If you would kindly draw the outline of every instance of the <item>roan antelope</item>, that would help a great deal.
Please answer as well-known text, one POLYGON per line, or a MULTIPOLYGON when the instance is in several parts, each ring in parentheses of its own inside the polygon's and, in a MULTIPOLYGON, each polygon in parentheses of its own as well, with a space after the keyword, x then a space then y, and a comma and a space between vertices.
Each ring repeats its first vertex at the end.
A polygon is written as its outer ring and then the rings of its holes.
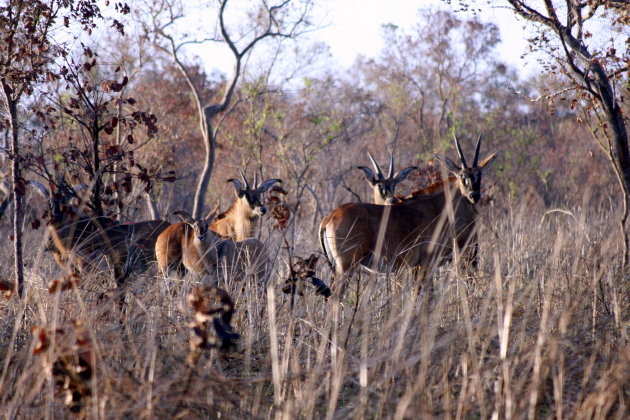
POLYGON ((477 248, 475 225, 478 215, 473 205, 479 202, 482 170, 494 160, 495 152, 478 163, 481 135, 477 142, 472 167, 467 166, 459 142, 454 138, 461 164, 461 168, 449 158, 435 155, 437 159, 450 171, 456 175, 455 183, 444 181, 441 189, 430 187, 428 193, 424 190, 417 191, 401 202, 390 206, 364 203, 352 203, 344 204, 326 216, 320 225, 320 243, 324 252, 335 268, 334 280, 340 279, 345 274, 351 272, 359 265, 383 272, 387 267, 395 268, 427 266, 434 261, 441 262, 449 259, 452 254, 452 241, 456 241, 458 248, 465 252, 468 260, 475 265, 477 248))
POLYGON ((240 172, 243 183, 236 179, 229 179, 228 182, 233 182, 236 192, 236 198, 228 210, 218 215, 209 227, 212 231, 223 237, 232 239, 234 241, 241 241, 254 236, 257 220, 268 211, 261 201, 261 195, 269 189, 273 184, 283 182, 279 179, 269 179, 258 185, 257 176, 255 174, 253 188, 249 183, 242 171, 240 172))
MULTIPOLYGON (((51 219, 48 225, 50 236, 48 247, 59 266, 65 269, 75 267, 81 273, 89 267, 98 266, 103 259, 112 267, 117 285, 121 287, 131 273, 146 270, 149 264, 155 260, 153 251, 158 235, 171 224, 162 220, 155 220, 123 224, 106 217, 92 217, 85 215, 77 215, 67 203, 72 196, 63 191, 58 191, 53 195, 38 181, 29 181, 48 201, 51 219)), ((59 189, 64 189, 63 184, 59 189)))
POLYGON ((390 160, 388 174, 386 178, 379 166, 368 151, 368 156, 373 165, 375 172, 366 166, 359 166, 356 168, 363 171, 367 180, 373 189, 374 197, 374 204, 384 205, 388 205, 399 201, 395 194, 396 186, 401 182, 413 171, 418 167, 414 166, 407 167, 399 171, 394 174, 394 158, 392 153, 390 156, 390 160))
POLYGON ((231 277, 254 275, 263 281, 267 277, 270 264, 263 243, 255 238, 249 238, 242 241, 233 241, 215 234, 209 227, 215 215, 216 209, 202 220, 193 220, 187 212, 177 212, 183 221, 172 225, 159 236, 156 245, 156 254, 160 270, 166 274, 169 268, 175 267, 182 276, 186 271, 200 275, 226 273, 231 277))

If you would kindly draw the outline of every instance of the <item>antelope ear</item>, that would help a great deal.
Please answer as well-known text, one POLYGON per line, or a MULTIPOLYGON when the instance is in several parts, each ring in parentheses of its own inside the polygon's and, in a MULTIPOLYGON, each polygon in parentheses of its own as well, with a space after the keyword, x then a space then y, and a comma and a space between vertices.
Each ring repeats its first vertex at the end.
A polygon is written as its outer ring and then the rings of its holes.
POLYGON ((278 183, 282 183, 282 179, 270 179, 263 182, 262 182, 260 186, 258 186, 257 190, 259 193, 263 193, 267 191, 273 184, 278 183))
POLYGON ((395 174, 394 179, 397 183, 402 181, 412 172, 417 169, 419 168, 415 166, 411 166, 400 170, 395 174))
POLYGON ((242 189, 242 185, 240 181, 236 179, 230 178, 232 179, 228 179, 227 182, 232 182, 234 185, 235 190, 237 197, 241 198, 244 194, 244 190, 242 189))
POLYGON ((434 157, 436 159, 448 170, 454 173, 458 173, 461 169, 458 165, 453 162, 450 158, 441 155, 435 154, 434 157))
POLYGON ((485 167, 490 167, 493 162, 498 152, 494 152, 481 161, 478 165, 478 168, 481 169, 485 167))
POLYGON ((208 223, 211 223, 212 221, 216 216, 219 209, 219 207, 218 206, 213 209, 205 216, 203 220, 204 220, 208 223))
POLYGON ((375 176, 373 171, 369 168, 365 166, 358 166, 357 169, 359 169, 363 171, 365 176, 367 180, 371 185, 375 185, 377 182, 377 180, 375 176))
POLYGON ((188 224, 192 223, 192 219, 191 215, 187 212, 182 210, 178 210, 171 213, 178 216, 182 222, 188 224))

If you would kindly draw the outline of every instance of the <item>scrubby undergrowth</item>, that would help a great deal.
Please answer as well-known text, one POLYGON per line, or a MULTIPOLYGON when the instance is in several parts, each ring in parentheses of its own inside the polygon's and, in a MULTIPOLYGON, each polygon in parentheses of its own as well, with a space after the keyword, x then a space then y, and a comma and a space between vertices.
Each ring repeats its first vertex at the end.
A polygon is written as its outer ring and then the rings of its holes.
MULTIPOLYGON (((281 290, 286 268, 286 253, 273 233, 279 252, 270 288, 235 280, 227 287, 236 304, 233 328, 241 336, 236 347, 226 352, 208 349, 199 358, 191 358, 190 335, 194 315, 186 300, 196 279, 166 279, 151 272, 135 277, 126 287, 125 313, 121 316, 111 280, 106 273, 82 276, 78 288, 50 295, 47 284, 61 274, 49 255, 39 252, 41 242, 32 243, 27 299, 21 303, 15 296, 0 303, 2 314, 0 329, 0 410, 6 418, 61 418, 75 415, 93 418, 477 418, 626 418, 630 412, 630 289, 619 265, 619 224, 605 216, 610 211, 536 212, 523 208, 508 210, 486 208, 481 231, 481 266, 474 274, 450 264, 434 271, 432 297, 424 287, 421 292, 409 272, 378 276, 364 272, 350 285, 343 300, 325 300, 311 288, 292 302, 281 290)), ((300 232, 299 253, 315 250, 315 234, 300 232)), ((328 267, 320 261, 318 273, 326 282, 331 277, 328 267)), ((4 271, 11 265, 10 255, 2 254, 4 271)))

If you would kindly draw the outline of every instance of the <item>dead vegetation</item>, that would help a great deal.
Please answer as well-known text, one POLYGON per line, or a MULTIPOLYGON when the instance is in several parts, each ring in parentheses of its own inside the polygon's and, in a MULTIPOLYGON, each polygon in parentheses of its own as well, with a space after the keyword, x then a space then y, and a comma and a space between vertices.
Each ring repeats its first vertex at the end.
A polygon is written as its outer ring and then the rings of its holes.
MULTIPOLYGON (((296 259, 289 274, 281 246, 275 258, 275 272, 264 291, 262 285, 236 279, 226 284, 228 296, 218 289, 198 289, 192 277, 165 279, 154 269, 133 278, 124 288, 126 308, 121 322, 116 289, 109 273, 87 273, 66 288, 48 289, 49 278, 59 273, 49 254, 34 252, 29 263, 27 300, 2 299, 0 405, 4 418, 64 418, 74 415, 87 418, 613 418, 624 419, 630 410, 630 309, 628 283, 618 266, 619 244, 612 240, 617 225, 594 211, 536 213, 526 208, 501 208, 487 204, 480 236, 480 267, 472 277, 452 264, 433 270, 434 295, 419 290, 409 272, 378 276, 363 272, 350 285, 343 301, 322 298, 309 283, 299 287, 302 293, 282 294, 283 281, 292 275, 305 279, 313 274, 308 260, 296 259)), ((320 262, 315 274, 325 281, 330 279, 330 269, 320 262)), ((310 243, 298 244, 298 251, 314 249, 314 233, 310 243)))

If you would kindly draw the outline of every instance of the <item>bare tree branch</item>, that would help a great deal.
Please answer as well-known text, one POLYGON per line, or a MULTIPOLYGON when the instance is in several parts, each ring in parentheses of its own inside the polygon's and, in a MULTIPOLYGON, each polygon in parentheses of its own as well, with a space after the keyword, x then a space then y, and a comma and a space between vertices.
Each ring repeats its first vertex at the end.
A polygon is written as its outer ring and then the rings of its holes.
POLYGON ((243 72, 243 59, 262 41, 268 38, 294 38, 300 35, 302 28, 307 28, 309 24, 306 17, 312 2, 306 1, 306 5, 293 22, 285 23, 277 19, 276 14, 285 10, 291 4, 291 0, 286 0, 276 5, 269 7, 266 2, 261 3, 266 12, 265 23, 253 23, 251 32, 255 34, 242 48, 238 47, 238 42, 231 33, 227 23, 226 14, 229 0, 220 0, 217 13, 220 37, 205 37, 198 41, 190 40, 176 41, 174 36, 166 33, 165 29, 174 25, 175 21, 183 17, 183 13, 175 13, 175 4, 160 3, 159 7, 154 8, 152 19, 153 28, 144 29, 148 37, 151 31, 155 36, 154 43, 156 47, 165 52, 173 59, 177 67, 184 77, 194 97, 199 116, 200 130, 204 139, 206 154, 202 171, 197 186, 192 214, 194 218, 200 218, 203 211, 203 202, 213 170, 218 129, 225 117, 234 109, 233 98, 240 78, 243 72), (209 104, 204 103, 199 90, 192 79, 190 72, 179 56, 179 52, 185 45, 196 44, 201 44, 207 41, 220 42, 225 44, 232 54, 234 61, 233 71, 226 84, 221 98, 218 102, 209 104), (168 12, 168 18, 165 23, 160 23, 158 17, 163 13, 165 8, 168 12), (215 129, 212 124, 220 113, 225 113, 219 120, 215 129), (165 40, 167 45, 161 45, 160 39, 165 40))

